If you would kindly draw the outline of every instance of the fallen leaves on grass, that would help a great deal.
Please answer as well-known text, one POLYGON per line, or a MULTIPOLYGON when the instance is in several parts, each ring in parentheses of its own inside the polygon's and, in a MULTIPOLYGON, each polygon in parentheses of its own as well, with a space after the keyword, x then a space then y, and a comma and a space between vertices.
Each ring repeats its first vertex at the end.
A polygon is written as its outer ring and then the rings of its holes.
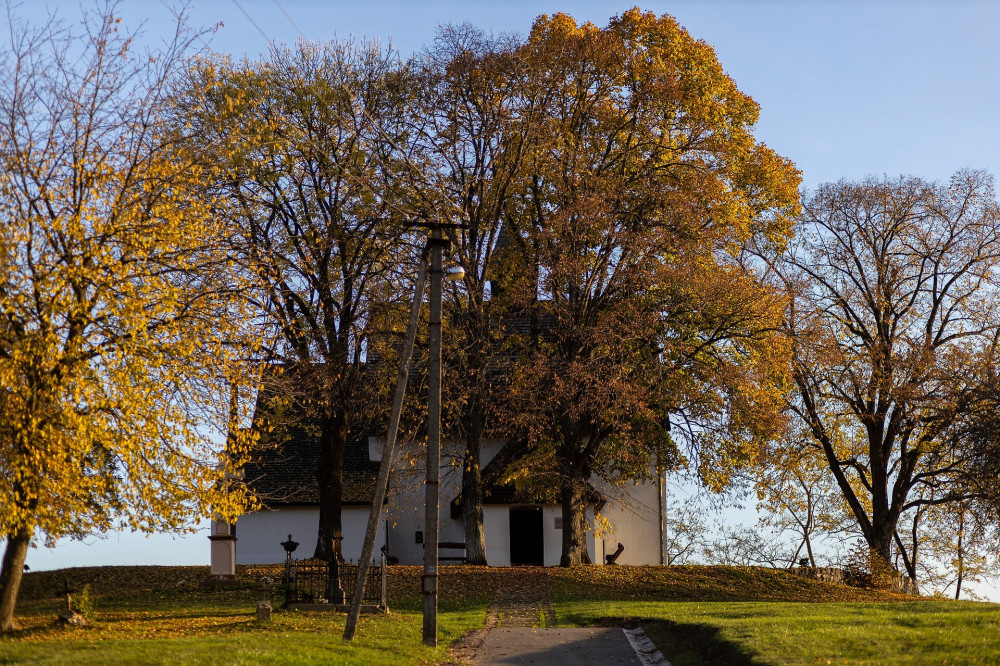
POLYGON ((863 601, 911 601, 918 598, 821 582, 798 576, 784 570, 755 567, 703 566, 692 565, 671 567, 643 566, 593 566, 550 570, 553 592, 559 598, 577 598, 635 600, 742 601, 858 602, 863 601))
MULTIPOLYGON (((17 615, 22 629, 15 636, 23 641, 64 640, 152 639, 268 631, 329 631, 343 616, 276 613, 274 625, 264 628, 253 621, 255 604, 265 595, 277 606, 280 602, 283 565, 239 566, 237 585, 213 587, 209 582, 209 567, 91 567, 26 574, 17 615), (95 625, 84 629, 61 629, 52 623, 66 603, 57 594, 65 580, 78 589, 89 583, 96 608, 95 625)), ((453 607, 484 608, 497 601, 544 598, 546 581, 550 581, 554 599, 737 601, 911 601, 915 598, 830 584, 799 577, 781 570, 735 567, 586 566, 569 569, 558 568, 447 566, 439 570, 440 604, 453 607)), ((420 608, 421 566, 393 566, 388 569, 387 590, 390 607, 414 611, 420 608)))

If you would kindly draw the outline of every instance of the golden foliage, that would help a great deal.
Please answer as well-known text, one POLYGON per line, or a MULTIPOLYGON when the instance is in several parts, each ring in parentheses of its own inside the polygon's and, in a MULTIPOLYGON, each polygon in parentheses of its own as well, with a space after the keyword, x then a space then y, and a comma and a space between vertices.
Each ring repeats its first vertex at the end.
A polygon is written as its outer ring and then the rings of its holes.
POLYGON ((784 303, 780 295, 762 285, 754 269, 740 260, 747 243, 782 248, 796 213, 799 175, 792 164, 753 139, 758 106, 724 74, 710 46, 693 38, 670 17, 632 10, 612 19, 606 28, 577 23, 566 14, 539 17, 521 53, 531 77, 531 121, 541 126, 530 148, 517 224, 528 257, 520 289, 526 307, 535 308, 542 332, 529 342, 528 361, 517 381, 518 405, 532 441, 555 446, 559 475, 588 474, 599 467, 627 477, 650 474, 650 453, 665 439, 668 419, 686 435, 704 481, 715 490, 725 486, 736 468, 758 461, 762 444, 780 425, 789 345, 778 333, 784 303))
POLYGON ((185 527, 193 518, 213 512, 232 517, 242 509, 245 499, 237 486, 226 483, 244 452, 246 436, 236 433, 230 406, 230 387, 254 383, 245 361, 253 352, 253 336, 240 325, 246 315, 239 285, 228 278, 225 259, 214 242, 221 236, 207 201, 194 194, 203 174, 186 153, 174 149, 162 133, 161 89, 177 54, 146 70, 125 55, 126 46, 110 13, 101 17, 97 39, 70 45, 87 49, 88 57, 71 66, 60 59, 58 38, 27 34, 4 54, 19 67, 0 81, 0 108, 8 121, 0 131, 0 389, 0 534, 39 530, 49 538, 124 525, 146 531, 185 527), (227 435, 229 456, 219 455, 227 435))

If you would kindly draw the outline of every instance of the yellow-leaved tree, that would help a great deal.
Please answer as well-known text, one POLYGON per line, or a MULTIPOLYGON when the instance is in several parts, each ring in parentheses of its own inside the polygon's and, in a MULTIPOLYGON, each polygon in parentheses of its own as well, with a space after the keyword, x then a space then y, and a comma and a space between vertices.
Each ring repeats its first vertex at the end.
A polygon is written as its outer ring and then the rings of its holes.
POLYGON ((232 388, 253 378, 243 365, 253 352, 251 337, 242 329, 241 285, 231 283, 206 201, 191 196, 200 173, 162 131, 167 87, 190 42, 182 34, 156 54, 133 54, 112 2, 86 14, 76 32, 54 21, 36 29, 14 16, 9 41, 0 54, 0 367, 0 534, 6 538, 0 582, 0 631, 14 628, 14 610, 26 553, 32 541, 122 527, 145 531, 180 529, 210 512, 228 518, 243 508, 240 487, 225 481, 244 447, 233 425, 240 412, 231 408, 232 388), (219 461, 223 441, 230 454, 219 461))
POLYGON ((785 377, 787 344, 777 332, 782 310, 781 296, 762 286, 755 270, 740 260, 746 244, 783 246, 798 208, 799 174, 792 164, 753 138, 758 107, 724 72, 710 45, 695 39, 672 18, 633 10, 612 19, 606 28, 578 23, 564 14, 538 18, 520 54, 532 75, 522 96, 534 106, 533 122, 542 123, 529 146, 521 190, 508 209, 518 229, 513 240, 525 258, 520 292, 535 322, 513 390, 522 427, 535 452, 524 472, 559 490, 564 525, 561 563, 566 566, 587 561, 584 516, 588 503, 588 480, 594 475, 621 479, 650 476, 651 454, 673 424, 672 437, 686 439, 706 485, 724 487, 734 470, 758 460, 764 443, 780 426, 781 393, 785 377))
POLYGON ((269 333, 267 391, 289 401, 295 416, 315 427, 318 452, 317 485, 320 507, 315 557, 341 557, 344 453, 351 428, 365 428, 376 387, 369 358, 392 356, 391 331, 400 319, 394 312, 408 290, 399 288, 400 268, 414 264, 393 188, 405 166, 407 101, 412 87, 406 67, 392 50, 361 41, 319 44, 302 42, 293 48, 275 48, 259 61, 232 62, 225 58, 205 59, 191 68, 187 82, 177 95, 180 121, 189 146, 201 153, 206 169, 206 195, 213 195, 216 214, 226 225, 225 233, 237 268, 252 279, 259 307, 256 316, 269 333))

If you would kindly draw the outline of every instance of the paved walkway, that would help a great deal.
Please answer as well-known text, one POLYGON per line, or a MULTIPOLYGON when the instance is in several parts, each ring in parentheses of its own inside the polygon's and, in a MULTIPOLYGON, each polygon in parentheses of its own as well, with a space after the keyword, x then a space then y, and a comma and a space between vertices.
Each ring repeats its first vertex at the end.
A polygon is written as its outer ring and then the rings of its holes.
POLYGON ((547 666, 576 666, 582 664, 625 664, 642 666, 645 662, 641 661, 621 628, 562 628, 532 629, 518 628, 506 629, 500 628, 489 631, 479 651, 476 664, 483 666, 493 666, 523 664, 537 664, 547 666))
POLYGON ((551 600, 551 594, 548 573, 541 568, 510 571, 505 578, 503 587, 496 589, 488 611, 487 628, 526 628, 555 626, 555 615, 551 600))
POLYGON ((510 572, 505 578, 503 589, 496 589, 489 609, 485 629, 473 632, 452 652, 458 661, 475 663, 480 666, 495 666, 519 664, 538 664, 546 666, 576 666, 580 664, 670 666, 640 631, 631 631, 631 636, 619 628, 557 628, 548 575, 544 569, 527 569, 510 572))

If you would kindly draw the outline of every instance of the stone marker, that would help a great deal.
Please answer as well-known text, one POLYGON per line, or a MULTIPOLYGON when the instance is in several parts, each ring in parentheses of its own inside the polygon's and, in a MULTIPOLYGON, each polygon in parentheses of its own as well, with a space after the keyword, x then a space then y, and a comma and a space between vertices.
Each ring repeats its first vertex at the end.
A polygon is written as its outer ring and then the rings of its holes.
POLYGON ((63 624, 75 627, 86 627, 89 623, 82 615, 75 611, 70 611, 59 614, 58 621, 63 624))
POLYGON ((257 605, 256 612, 258 622, 271 622, 272 606, 268 601, 260 601, 257 605))

